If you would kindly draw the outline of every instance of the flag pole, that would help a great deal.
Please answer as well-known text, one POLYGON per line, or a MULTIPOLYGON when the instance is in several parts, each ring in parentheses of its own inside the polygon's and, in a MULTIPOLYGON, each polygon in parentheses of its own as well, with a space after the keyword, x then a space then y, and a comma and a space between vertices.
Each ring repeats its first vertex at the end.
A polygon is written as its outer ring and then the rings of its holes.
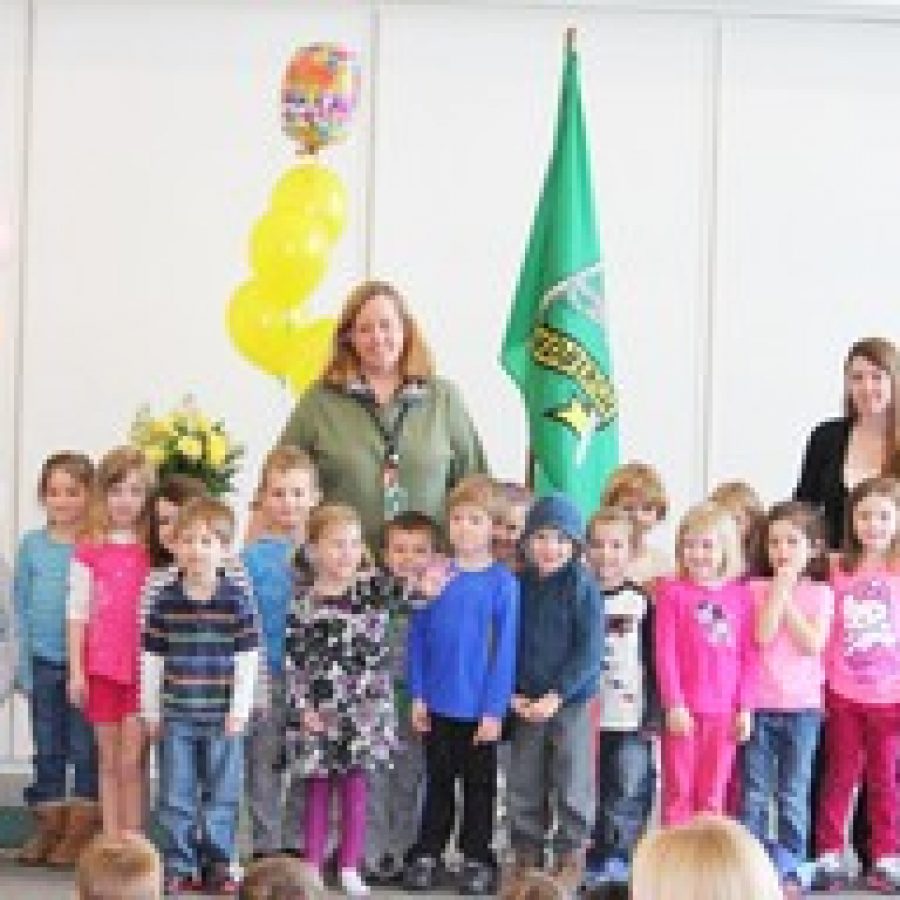
POLYGON ((576 45, 577 29, 573 26, 571 26, 566 29, 565 36, 565 48, 567 52, 576 50, 576 45))

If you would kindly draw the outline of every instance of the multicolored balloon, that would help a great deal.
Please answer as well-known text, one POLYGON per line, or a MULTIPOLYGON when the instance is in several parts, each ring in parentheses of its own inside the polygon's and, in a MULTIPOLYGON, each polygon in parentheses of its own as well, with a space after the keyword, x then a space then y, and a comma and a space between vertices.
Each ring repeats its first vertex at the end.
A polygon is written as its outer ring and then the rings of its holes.
POLYGON ((288 66, 283 79, 281 97, 283 131, 288 137, 298 142, 306 153, 314 154, 324 145, 341 140, 345 135, 358 101, 360 86, 360 69, 355 53, 337 44, 319 43, 302 48, 295 53, 288 66))

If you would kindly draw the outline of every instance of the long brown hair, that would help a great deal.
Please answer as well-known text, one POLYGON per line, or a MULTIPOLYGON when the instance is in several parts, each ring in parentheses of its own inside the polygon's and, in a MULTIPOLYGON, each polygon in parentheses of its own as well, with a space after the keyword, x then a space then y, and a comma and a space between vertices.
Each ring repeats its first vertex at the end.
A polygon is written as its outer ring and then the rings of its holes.
POLYGON ((175 473, 165 477, 148 495, 142 517, 147 526, 148 546, 152 565, 159 567, 171 564, 173 560, 171 554, 161 543, 159 538, 158 501, 162 499, 180 508, 190 500, 208 495, 207 486, 199 479, 185 474, 175 473))
MULTIPOLYGON (((841 562, 842 567, 845 572, 851 573, 857 570, 861 562, 864 550, 855 532, 853 521, 856 506, 870 496, 878 496, 892 501, 897 509, 898 520, 900 520, 900 479, 886 476, 877 476, 863 480, 850 492, 846 508, 845 539, 845 547, 841 562)), ((894 566, 900 563, 900 528, 898 528, 888 553, 890 566, 894 566)))
MULTIPOLYGON (((153 481, 153 475, 142 450, 129 445, 124 445, 115 448, 106 453, 97 468, 90 517, 90 534, 96 540, 105 540, 109 530, 109 520, 106 505, 108 495, 111 489, 123 481, 133 471, 139 472, 145 480, 149 494, 153 481)), ((147 547, 149 539, 148 526, 145 505, 136 523, 137 539, 147 547)))
POLYGON ((830 573, 825 522, 823 514, 810 504, 800 501, 789 500, 774 504, 765 519, 764 526, 761 533, 764 563, 761 575, 771 578, 774 574, 768 552, 768 544, 771 528, 778 521, 787 520, 799 531, 804 534, 810 543, 812 550, 804 575, 814 581, 827 581, 830 573))
POLYGON ((887 412, 886 449, 883 468, 881 474, 886 475, 900 476, 900 414, 898 414, 898 400, 900 400, 900 356, 896 347, 890 340, 880 337, 868 337, 855 342, 848 351, 844 367, 844 408, 846 416, 853 422, 859 416, 853 405, 849 385, 849 375, 850 367, 854 359, 863 359, 887 374, 891 382, 891 397, 887 412))
POLYGON ((359 361, 353 347, 351 333, 357 316, 368 301, 375 296, 385 296, 391 299, 403 323, 404 341, 399 363, 401 381, 428 381, 434 377, 434 367, 431 354, 418 325, 410 313, 407 303, 397 288, 385 281, 370 280, 362 283, 352 290, 346 300, 338 321, 332 356, 322 376, 322 382, 338 387, 343 387, 360 376, 359 361))

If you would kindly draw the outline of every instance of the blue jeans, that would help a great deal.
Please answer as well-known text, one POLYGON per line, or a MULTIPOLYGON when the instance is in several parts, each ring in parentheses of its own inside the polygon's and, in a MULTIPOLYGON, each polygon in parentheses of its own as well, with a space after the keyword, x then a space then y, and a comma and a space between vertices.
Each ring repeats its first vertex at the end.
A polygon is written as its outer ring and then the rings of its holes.
POLYGON ((162 846, 166 874, 182 876, 200 875, 199 823, 204 839, 204 849, 213 867, 226 870, 234 857, 243 769, 243 736, 224 736, 222 725, 208 726, 179 722, 166 722, 163 729, 160 765, 160 793, 158 821, 162 831, 162 846))
POLYGON ((790 875, 806 857, 809 823, 810 789, 813 761, 818 742, 822 718, 819 710, 787 711, 771 711, 761 710, 756 713, 753 732, 743 751, 743 799, 742 822, 770 851, 777 860, 782 876, 790 875), (770 834, 770 810, 773 796, 776 800, 777 816, 776 833, 773 840, 770 834))
POLYGON ((98 794, 97 754, 93 731, 79 708, 69 705, 66 692, 67 667, 65 663, 56 663, 33 657, 32 662, 32 688, 29 700, 33 741, 35 749, 34 762, 34 780, 25 790, 25 800, 29 805, 67 800, 67 764, 72 763, 74 776, 70 793, 70 799, 96 801, 98 794))
POLYGON ((636 843, 646 827, 655 790, 656 775, 653 763, 652 741, 639 732, 602 731, 598 736, 596 767, 597 792, 596 815, 592 839, 591 857, 598 862, 614 857, 629 861, 636 843))

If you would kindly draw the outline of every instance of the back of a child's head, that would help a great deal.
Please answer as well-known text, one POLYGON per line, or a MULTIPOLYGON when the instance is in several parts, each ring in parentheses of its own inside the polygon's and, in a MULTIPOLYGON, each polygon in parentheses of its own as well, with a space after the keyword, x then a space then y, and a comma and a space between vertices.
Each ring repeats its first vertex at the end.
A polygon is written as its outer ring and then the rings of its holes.
POLYGON ((159 900, 162 896, 162 872, 159 854, 150 842, 141 835, 128 833, 116 837, 102 836, 95 839, 84 851, 79 859, 77 878, 77 900, 159 900))
POLYGON ((631 877, 632 900, 782 900, 782 891, 778 876, 763 847, 742 825, 726 817, 703 815, 684 825, 650 833, 641 840, 634 854, 631 877))
POLYGON ((320 900, 324 897, 315 872, 305 861, 286 856, 273 856, 253 862, 247 869, 241 885, 239 896, 240 900, 320 900))
POLYGON ((787 523, 809 542, 809 551, 808 561, 802 575, 815 581, 827 581, 829 576, 829 564, 827 546, 826 524, 823 514, 810 504, 801 501, 789 500, 774 504, 766 516, 762 533, 762 544, 764 552, 764 563, 761 574, 766 577, 771 577, 775 574, 771 558, 770 544, 773 528, 777 528, 778 523, 787 523))

